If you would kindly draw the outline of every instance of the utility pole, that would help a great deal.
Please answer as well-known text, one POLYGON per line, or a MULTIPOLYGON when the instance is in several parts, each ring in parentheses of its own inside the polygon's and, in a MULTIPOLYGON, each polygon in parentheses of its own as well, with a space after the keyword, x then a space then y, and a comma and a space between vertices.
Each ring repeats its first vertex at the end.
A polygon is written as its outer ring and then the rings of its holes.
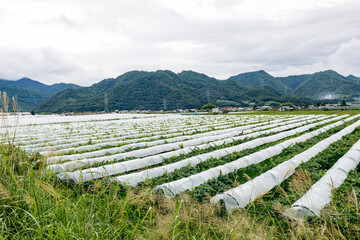
POLYGON ((108 96, 106 92, 104 95, 104 110, 105 112, 109 112, 108 103, 108 96))

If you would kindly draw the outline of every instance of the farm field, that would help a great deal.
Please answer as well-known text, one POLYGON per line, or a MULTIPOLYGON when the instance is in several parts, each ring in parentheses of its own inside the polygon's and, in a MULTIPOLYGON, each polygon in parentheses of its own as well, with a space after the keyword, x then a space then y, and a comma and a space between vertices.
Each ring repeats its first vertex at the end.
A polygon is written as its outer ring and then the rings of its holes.
POLYGON ((3 117, 2 132, 2 155, 0 195, 0 238, 69 238, 170 239, 204 238, 209 239, 265 239, 312 239, 320 237, 324 239, 360 239, 360 215, 359 208, 360 188, 360 114, 326 114, 310 112, 305 114, 178 115, 174 114, 125 115, 115 114, 72 116, 13 116, 3 117))

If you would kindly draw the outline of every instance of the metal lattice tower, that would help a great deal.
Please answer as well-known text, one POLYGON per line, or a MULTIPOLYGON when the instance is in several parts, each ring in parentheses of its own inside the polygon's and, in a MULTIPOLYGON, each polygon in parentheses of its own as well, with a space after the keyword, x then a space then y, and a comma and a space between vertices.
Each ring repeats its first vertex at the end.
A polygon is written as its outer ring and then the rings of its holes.
POLYGON ((109 112, 108 103, 108 96, 106 92, 104 95, 104 110, 105 112, 109 112))
POLYGON ((163 106, 164 108, 162 109, 166 110, 167 108, 166 103, 166 99, 164 98, 163 106))
POLYGON ((18 96, 16 93, 14 97, 15 103, 14 102, 15 107, 14 105, 15 109, 15 111, 19 112, 20 110, 20 108, 18 104, 18 96))

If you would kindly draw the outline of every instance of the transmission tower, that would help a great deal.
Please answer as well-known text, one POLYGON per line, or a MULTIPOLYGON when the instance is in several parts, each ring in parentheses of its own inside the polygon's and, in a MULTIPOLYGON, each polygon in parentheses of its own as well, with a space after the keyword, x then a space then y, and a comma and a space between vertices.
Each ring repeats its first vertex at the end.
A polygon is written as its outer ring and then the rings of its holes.
POLYGON ((166 110, 167 108, 166 103, 166 99, 164 97, 163 105, 163 109, 166 110))
POLYGON ((207 89, 207 103, 211 102, 210 101, 210 96, 209 89, 207 89))
POLYGON ((18 112, 20 111, 20 109, 18 103, 18 96, 19 95, 15 94, 14 99, 15 103, 14 101, 14 110, 18 112))
POLYGON ((106 92, 104 95, 104 110, 105 112, 109 112, 108 103, 108 96, 106 92))

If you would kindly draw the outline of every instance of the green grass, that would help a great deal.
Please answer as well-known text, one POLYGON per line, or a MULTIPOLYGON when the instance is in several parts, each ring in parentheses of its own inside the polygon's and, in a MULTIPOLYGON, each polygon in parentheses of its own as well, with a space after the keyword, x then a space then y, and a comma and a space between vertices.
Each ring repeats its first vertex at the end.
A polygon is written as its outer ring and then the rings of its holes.
POLYGON ((104 180, 97 180, 85 185, 70 184, 59 182, 53 174, 43 174, 45 160, 38 154, 29 155, 10 142, 3 140, 0 144, 0 239, 359 239, 359 202, 360 196, 359 167, 350 173, 349 177, 346 181, 336 192, 333 202, 325 208, 323 216, 306 222, 294 222, 282 217, 281 211, 289 205, 286 201, 286 195, 294 196, 307 187, 312 178, 305 172, 300 172, 292 177, 285 193, 281 191, 281 187, 276 189, 276 199, 259 198, 256 202, 244 210, 238 210, 229 215, 220 205, 212 205, 208 201, 200 202, 195 200, 185 193, 173 199, 167 198, 162 194, 154 193, 146 186, 139 188, 125 188, 119 184, 104 180), (268 210, 259 215, 256 207, 261 206, 268 210))
MULTIPOLYGON (((333 215, 327 216, 312 223, 299 223, 264 215, 259 215, 251 212, 237 211, 230 215, 223 211, 220 205, 211 205, 208 201, 200 203, 185 195, 172 199, 153 193, 148 189, 124 189, 120 185, 100 180, 90 185, 71 185, 58 182, 53 175, 41 175, 43 165, 38 155, 28 155, 12 144, 1 144, 0 149, 1 156, 0 175, 0 239, 300 239, 313 239, 317 238, 328 239, 339 239, 343 236, 348 239, 359 237, 355 232, 338 227, 329 220, 333 215)), ((343 195, 351 198, 353 189, 344 189, 343 195)))

